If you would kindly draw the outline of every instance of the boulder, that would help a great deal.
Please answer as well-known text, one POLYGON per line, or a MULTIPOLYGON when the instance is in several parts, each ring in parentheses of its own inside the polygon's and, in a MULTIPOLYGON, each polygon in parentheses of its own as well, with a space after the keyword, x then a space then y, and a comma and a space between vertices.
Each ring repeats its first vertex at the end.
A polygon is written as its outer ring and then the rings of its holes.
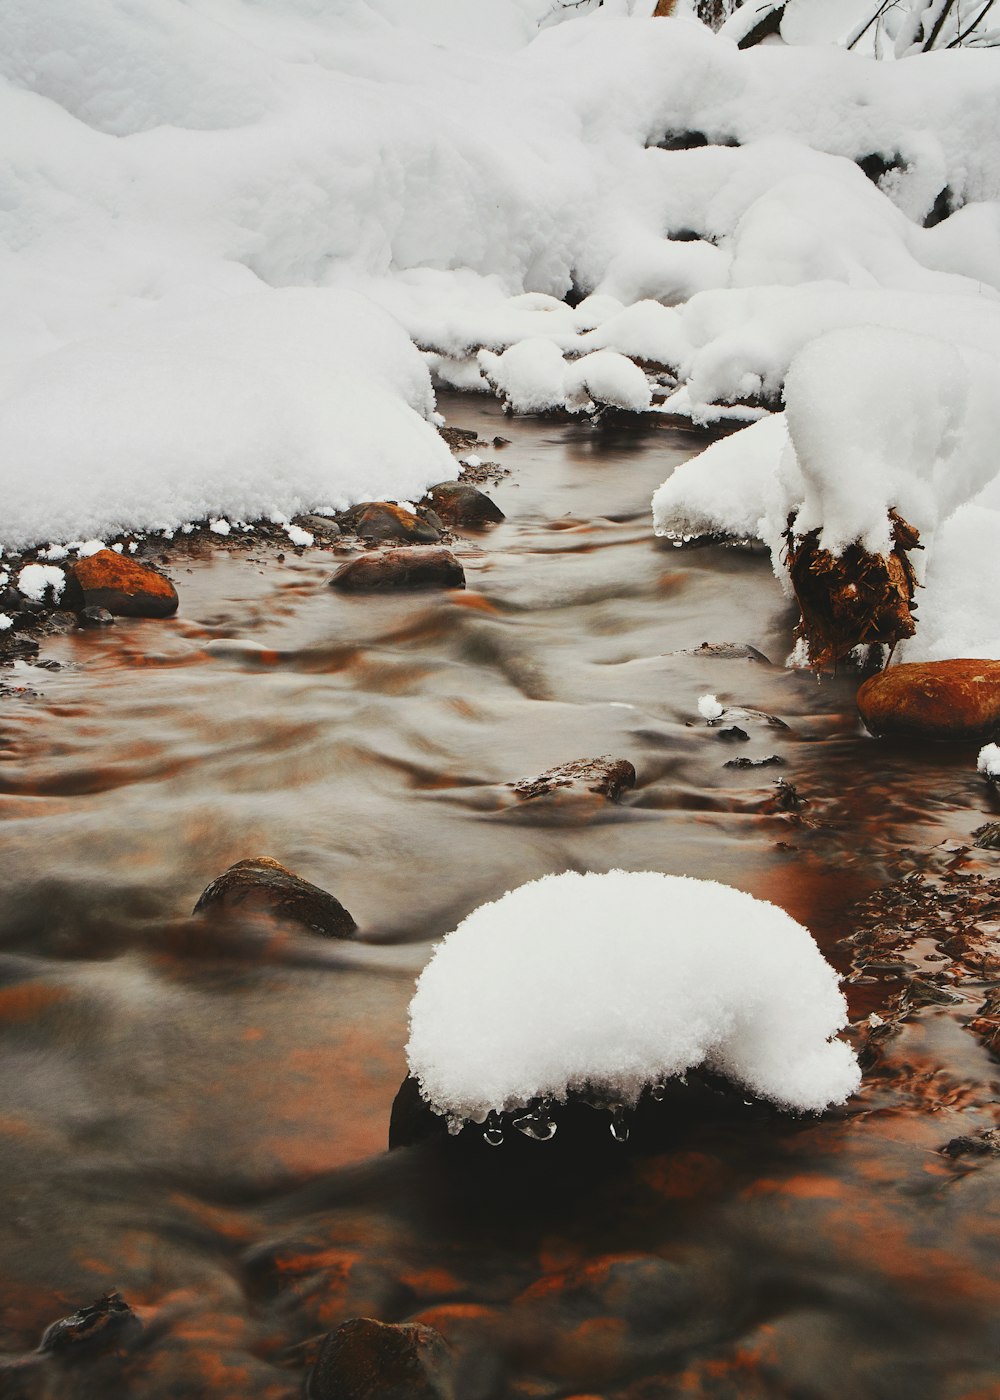
POLYGON ((862 684, 857 693, 857 704, 863 722, 874 736, 916 738, 935 740, 988 740, 1000 731, 1000 660, 960 659, 935 662, 901 664, 871 677, 862 684))
POLYGON ((129 557, 105 549, 65 566, 66 583, 60 606, 79 612, 92 607, 103 608, 115 615, 122 616, 164 618, 174 614, 178 607, 178 596, 171 581, 156 570, 129 557))
POLYGON ((553 768, 534 778, 520 780, 512 785, 519 799, 527 800, 569 791, 599 795, 611 801, 617 801, 623 791, 633 788, 636 782, 636 773, 633 765, 628 760, 603 757, 571 761, 553 768))
POLYGON ((232 917, 242 915, 266 914, 283 921, 301 925, 312 932, 331 938, 350 939, 358 927, 352 916, 332 894, 302 879, 270 857, 258 857, 237 862, 209 884, 198 899, 193 911, 197 915, 232 917))
POLYGON ((387 502, 369 502, 360 504, 352 513, 353 527, 357 535, 362 539, 378 541, 396 541, 416 543, 433 543, 440 539, 440 531, 433 525, 398 504, 387 502))
POLYGON ((465 588, 465 571, 452 553, 444 548, 414 548, 379 552, 367 552, 343 564, 330 579, 330 586, 344 591, 371 591, 395 589, 465 588))
POLYGON ((478 528, 503 521, 506 517, 493 500, 473 485, 460 481, 449 481, 433 486, 428 490, 425 500, 441 520, 452 526, 478 528))
POLYGON ((438 1331, 420 1324, 387 1324, 368 1318, 354 1318, 342 1324, 325 1338, 306 1384, 306 1400, 454 1400, 455 1395, 451 1349, 438 1331))

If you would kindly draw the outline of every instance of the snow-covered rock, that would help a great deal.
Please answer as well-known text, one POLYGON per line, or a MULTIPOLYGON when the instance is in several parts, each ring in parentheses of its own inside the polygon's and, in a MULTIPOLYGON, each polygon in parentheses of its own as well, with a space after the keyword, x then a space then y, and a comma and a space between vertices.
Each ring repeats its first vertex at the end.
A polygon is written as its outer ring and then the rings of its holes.
POLYGON ((775 906, 718 883, 647 872, 566 873, 531 882, 474 911, 438 948, 419 980, 410 1010, 409 1068, 430 1106, 455 1124, 523 1106, 536 1097, 564 1100, 572 1091, 589 1091, 624 1105, 634 1104, 644 1088, 702 1065, 788 1110, 815 1111, 845 1101, 861 1082, 855 1055, 847 1044, 835 1038, 846 1022, 846 1005, 835 976, 808 931, 775 906))

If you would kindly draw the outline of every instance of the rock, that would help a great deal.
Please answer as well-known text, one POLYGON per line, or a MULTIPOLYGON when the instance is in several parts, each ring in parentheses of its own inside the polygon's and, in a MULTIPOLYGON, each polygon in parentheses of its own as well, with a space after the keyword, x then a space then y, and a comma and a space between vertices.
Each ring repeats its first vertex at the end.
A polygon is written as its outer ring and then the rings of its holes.
POLYGON ((623 792, 636 786, 636 773, 634 767, 628 760, 604 757, 572 761, 553 768, 534 778, 520 780, 512 785, 517 796, 525 800, 568 790, 596 794, 616 802, 623 792))
POLYGON ((994 850, 1000 849, 1000 822, 989 822, 975 829, 972 834, 974 838, 974 846, 981 849, 994 850))
POLYGON ((723 766, 730 769, 750 769, 771 766, 783 765, 785 760, 775 754, 764 757, 752 758, 741 756, 726 761, 723 766))
POLYGON ((1000 1129, 986 1129, 973 1136, 960 1136, 953 1139, 940 1149, 943 1154, 953 1157, 968 1155, 993 1155, 1000 1156, 1000 1129))
POLYGON ((102 550, 90 556, 77 560, 65 567, 66 582, 61 605, 79 613, 89 607, 105 608, 114 615, 161 618, 171 616, 177 611, 178 597, 172 583, 155 569, 110 550, 102 550))
POLYGON ((294 517, 292 523, 312 534, 318 541, 331 541, 339 538, 342 532, 339 523, 332 518, 315 514, 305 514, 294 517))
POLYGON ((134 1343, 142 1331, 142 1323, 119 1292, 111 1292, 73 1314, 51 1324, 43 1334, 39 1349, 65 1359, 88 1358, 96 1354, 121 1350, 134 1343))
POLYGON ((394 589, 465 588, 464 570, 452 553, 444 548, 414 548, 379 552, 367 552, 343 564, 330 580, 330 587, 348 591, 370 591, 394 589))
POLYGON ((412 512, 396 504, 387 502, 368 502, 360 505, 352 511, 353 527, 357 535, 362 539, 380 541, 398 541, 416 543, 433 543, 440 539, 440 531, 412 512))
POLYGON ((1000 660, 959 659, 934 662, 901 664, 871 677, 862 684, 857 694, 857 704, 862 720, 875 737, 900 737, 939 740, 986 740, 1000 731, 1000 660))
POLYGON ((471 484, 460 481, 442 482, 429 489, 425 498, 439 517, 449 525, 476 528, 503 521, 505 517, 504 513, 487 495, 471 484))
POLYGON ((354 1318, 342 1324, 324 1339, 316 1363, 306 1383, 306 1400, 455 1400, 451 1349, 441 1334, 432 1328, 417 1324, 387 1324, 368 1318, 354 1318))
POLYGON ((771 665, 769 659, 761 652, 750 644, 742 643, 713 643, 703 642, 700 647, 692 649, 681 654, 717 659, 748 660, 765 665, 771 665))
POLYGON ((347 939, 353 936, 357 928, 355 920, 332 894, 302 879, 268 856, 239 861, 209 884, 199 898, 193 910, 193 914, 229 916, 264 913, 286 922, 298 924, 325 937, 347 939))
POLYGON ((479 440, 477 431, 453 426, 447 425, 438 429, 440 434, 451 449, 456 450, 477 444, 479 440))
POLYGON ((717 729, 715 737, 726 742, 748 742, 750 737, 746 731, 734 725, 723 729, 717 729))
POLYGON ((78 616, 79 626, 83 628, 101 628, 114 625, 114 617, 108 609, 99 606, 91 605, 82 609, 78 616))

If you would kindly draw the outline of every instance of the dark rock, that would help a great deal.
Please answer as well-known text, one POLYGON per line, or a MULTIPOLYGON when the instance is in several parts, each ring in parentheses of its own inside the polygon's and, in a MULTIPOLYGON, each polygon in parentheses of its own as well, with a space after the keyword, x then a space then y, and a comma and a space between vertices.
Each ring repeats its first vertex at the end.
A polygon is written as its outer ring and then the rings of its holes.
POLYGON ((1000 660, 959 659, 934 662, 901 664, 869 678, 857 692, 857 704, 862 720, 875 737, 898 737, 940 740, 986 740, 1000 732, 1000 660))
POLYGON ((50 1325, 43 1334, 39 1349, 64 1359, 88 1358, 96 1354, 122 1350, 134 1343, 142 1331, 142 1323, 119 1292, 113 1292, 105 1295, 92 1304, 50 1325))
POLYGON ((479 527, 503 521, 506 516, 491 499, 471 484, 459 481, 441 483, 428 489, 426 498, 440 518, 446 523, 454 526, 479 527))
POLYGON ((1000 822, 990 822, 974 830, 972 834, 974 838, 974 846, 981 849, 994 850, 1000 849, 1000 822))
POLYGON ((107 608, 92 605, 82 609, 78 616, 78 623, 81 628, 101 628, 114 625, 114 617, 107 608))
POLYGON ((360 538, 377 541, 398 541, 416 543, 433 543, 440 539, 440 531, 410 511, 396 504, 388 502, 367 502, 355 507, 351 513, 354 531, 360 538))
POLYGON ((988 1129, 972 1136, 960 1136, 953 1139, 940 1149, 943 1154, 953 1157, 968 1155, 993 1155, 1000 1156, 1000 1129, 988 1129))
POLYGON ((803 798, 792 784, 783 779, 777 779, 775 785, 775 793, 767 803, 769 810, 781 813, 797 813, 808 804, 807 799, 803 798))
POLYGON ((749 734, 744 730, 735 725, 716 731, 716 738, 728 742, 745 742, 749 741, 749 734))
POLYGON ((367 552, 343 564, 330 580, 330 587, 348 591, 370 591, 394 589, 465 588, 464 570, 452 553, 444 548, 414 548, 379 552, 367 552))
POLYGON ((329 517, 313 514, 304 514, 295 517, 292 523, 309 532, 319 541, 331 541, 338 538, 342 534, 340 526, 337 521, 329 517))
POLYGON ((18 611, 22 618, 28 620, 44 616, 48 610, 44 602, 34 599, 20 597, 18 603, 18 611))
POLYGON ((666 133, 656 145, 659 149, 667 151, 676 151, 701 148, 712 145, 718 146, 735 147, 741 143, 731 135, 712 137, 699 130, 681 130, 666 133))
POLYGON ((268 856, 239 861, 208 885, 197 901, 192 913, 210 916, 236 917, 263 913, 284 921, 300 925, 323 936, 342 939, 352 938, 357 928, 355 920, 332 894, 302 879, 268 856))
POLYGON ((930 209, 923 219, 923 227, 928 228, 934 227, 951 216, 961 204, 950 186, 945 186, 937 195, 930 209))
POLYGON ((413 1145, 431 1138, 447 1135, 447 1123, 445 1118, 433 1111, 421 1093, 418 1082, 411 1075, 407 1075, 396 1094, 391 1110, 388 1140, 388 1150, 413 1145))
POLYGON ((450 448, 457 449, 474 445, 480 440, 476 431, 448 425, 439 429, 440 434, 450 448))
POLYGON ((908 984, 904 996, 905 1004, 909 1007, 958 1004, 962 999, 959 995, 945 988, 919 977, 912 977, 908 984))
POLYGON ((775 754, 764 757, 756 758, 741 756, 726 761, 723 767, 731 769, 750 769, 783 765, 785 760, 775 754))
POLYGON ((416 1324, 387 1324, 368 1318, 354 1318, 342 1324, 324 1339, 315 1365, 307 1380, 305 1393, 308 1400, 455 1400, 452 1351, 441 1334, 432 1328, 416 1324))
POLYGON ((569 790, 599 795, 611 801, 617 801, 622 792, 635 786, 636 774, 634 767, 628 760, 603 757, 592 759, 571 761, 549 770, 534 778, 521 780, 511 785, 518 797, 527 800, 569 790))
POLYGON ((107 608, 113 615, 162 618, 174 615, 178 606, 178 596, 170 580, 149 566, 110 550, 103 550, 65 566, 66 582, 61 604, 78 613, 89 607, 107 608))
POLYGON ((30 660, 37 656, 39 651, 39 643, 33 639, 22 635, 14 635, 9 631, 0 635, 0 652, 4 661, 9 662, 19 659, 24 660, 30 660))
POLYGON ((24 600, 18 590, 12 586, 8 585, 0 591, 0 611, 10 615, 18 610, 24 600))

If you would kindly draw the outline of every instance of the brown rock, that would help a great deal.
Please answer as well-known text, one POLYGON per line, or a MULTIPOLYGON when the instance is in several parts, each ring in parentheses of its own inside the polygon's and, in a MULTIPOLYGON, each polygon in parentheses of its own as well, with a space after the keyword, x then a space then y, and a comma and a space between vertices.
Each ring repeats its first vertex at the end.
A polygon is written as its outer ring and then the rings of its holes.
POLYGON ((306 1386, 306 1400, 455 1400, 451 1349, 441 1335, 432 1328, 416 1324, 388 1324, 367 1318, 353 1318, 326 1336, 306 1386))
POLYGON ((66 582, 60 605, 77 612, 91 607, 104 608, 114 615, 159 618, 171 616, 178 610, 178 596, 171 581, 152 568, 114 551, 105 549, 65 566, 66 582))
POLYGON ((270 857, 258 857, 237 862, 208 885, 197 901, 193 913, 214 916, 253 915, 263 913, 287 922, 298 924, 325 937, 347 939, 353 936, 357 927, 355 920, 332 894, 302 879, 270 857))
POLYGON ((39 1349, 65 1359, 89 1357, 101 1352, 118 1351, 134 1343, 143 1330, 141 1321, 119 1292, 111 1292, 73 1314, 51 1324, 42 1337, 39 1349))
POLYGON ((453 526, 478 528, 503 521, 506 517, 493 500, 468 482, 451 481, 441 483, 430 488, 425 499, 444 522, 453 526))
POLYGON ((465 588, 464 570, 452 553, 444 548, 414 548, 379 552, 367 552, 345 563, 330 579, 330 587, 350 591, 369 591, 395 589, 465 588))
POLYGON ((359 537, 369 540, 386 541, 391 540, 416 543, 433 543, 440 539, 440 530, 405 508, 391 502, 367 502, 360 505, 352 512, 353 527, 359 537))
POLYGON ((867 728, 875 737, 906 737, 941 740, 987 740, 1000 732, 1000 660, 953 659, 937 662, 901 664, 870 678, 862 684, 857 694, 858 709, 867 728))
POLYGON ((315 539, 321 541, 331 541, 338 538, 341 534, 341 528, 337 521, 330 517, 308 513, 294 517, 293 524, 313 534, 315 539))
POLYGON ((526 800, 569 790, 600 795, 611 801, 617 801, 622 792, 635 786, 636 774, 634 767, 629 761, 604 756, 596 759, 570 761, 531 779, 525 779, 513 784, 514 791, 521 798, 526 800))

